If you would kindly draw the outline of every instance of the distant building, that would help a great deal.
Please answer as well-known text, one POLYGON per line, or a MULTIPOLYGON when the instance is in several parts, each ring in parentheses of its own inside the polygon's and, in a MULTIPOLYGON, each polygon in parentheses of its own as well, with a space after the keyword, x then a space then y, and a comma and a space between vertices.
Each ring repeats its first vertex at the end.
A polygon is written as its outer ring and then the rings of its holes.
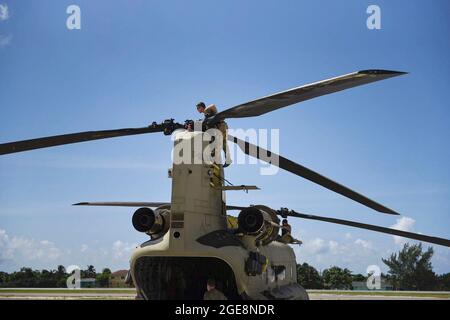
POLYGON ((109 280, 109 287, 112 288, 126 288, 133 287, 133 285, 131 284, 127 284, 126 281, 128 270, 119 270, 112 273, 111 274, 109 280))
POLYGON ((357 290, 376 291, 389 291, 393 290, 393 285, 388 281, 384 279, 381 279, 381 282, 380 289, 369 289, 367 286, 367 282, 365 281, 356 281, 352 282, 352 290, 357 290))
POLYGON ((96 286, 96 279, 94 278, 81 278, 80 281, 80 287, 83 288, 92 288, 96 286))

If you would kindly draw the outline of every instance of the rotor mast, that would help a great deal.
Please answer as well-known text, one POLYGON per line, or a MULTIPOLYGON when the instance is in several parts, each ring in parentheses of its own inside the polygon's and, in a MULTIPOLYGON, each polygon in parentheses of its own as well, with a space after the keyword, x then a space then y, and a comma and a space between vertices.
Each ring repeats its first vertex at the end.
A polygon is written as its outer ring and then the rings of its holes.
POLYGON ((221 165, 206 162, 202 154, 209 146, 209 140, 205 137, 206 133, 199 131, 180 131, 175 133, 174 146, 173 165, 170 174, 172 181, 171 210, 171 245, 182 246, 186 243, 194 243, 199 236, 215 230, 222 230, 227 228, 226 217, 225 197, 222 189, 223 169, 221 165))

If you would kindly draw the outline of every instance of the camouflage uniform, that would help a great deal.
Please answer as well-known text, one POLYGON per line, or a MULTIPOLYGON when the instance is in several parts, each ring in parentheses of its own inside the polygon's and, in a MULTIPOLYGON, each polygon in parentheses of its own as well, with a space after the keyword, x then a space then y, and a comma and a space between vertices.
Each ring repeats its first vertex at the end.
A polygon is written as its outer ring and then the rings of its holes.
MULTIPOLYGON (((221 132, 223 140, 223 149, 226 159, 226 163, 229 163, 229 158, 230 156, 228 147, 227 142, 227 133, 228 127, 225 121, 222 120, 216 124, 215 127, 221 132)), ((204 111, 205 119, 213 116, 217 114, 217 108, 214 104, 210 104, 204 111)))
POLYGON ((205 118, 208 118, 213 116, 217 114, 217 107, 213 104, 212 104, 208 106, 204 111, 205 118))
POLYGON ((204 300, 228 300, 224 294, 220 291, 214 288, 204 293, 204 300))

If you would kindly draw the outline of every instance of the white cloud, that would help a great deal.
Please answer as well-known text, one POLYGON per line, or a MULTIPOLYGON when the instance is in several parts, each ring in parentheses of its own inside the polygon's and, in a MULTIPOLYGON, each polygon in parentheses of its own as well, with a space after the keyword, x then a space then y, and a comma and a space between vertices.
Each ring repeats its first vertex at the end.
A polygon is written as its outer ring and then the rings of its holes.
POLYGON ((369 241, 358 238, 359 239, 356 239, 354 243, 357 245, 358 245, 364 248, 365 249, 372 249, 373 247, 371 242, 369 241))
POLYGON ((328 250, 325 240, 324 240, 320 238, 316 238, 314 239, 306 242, 302 247, 307 253, 312 254, 322 254, 327 252, 328 250))
POLYGON ((4 229, 0 229, 0 265, 7 263, 14 263, 20 265, 35 264, 39 265, 49 263, 55 263, 61 257, 61 250, 55 246, 53 242, 46 240, 36 240, 23 237, 15 237, 17 236, 10 237, 4 229))
POLYGON ((333 240, 326 241, 320 238, 315 238, 315 239, 308 241, 306 241, 302 247, 303 250, 309 255, 316 255, 314 256, 322 255, 330 253, 333 254, 337 254, 341 251, 341 247, 338 242, 337 242, 333 240))
POLYGON ((328 245, 329 249, 332 254, 338 254, 339 252, 340 246, 339 248, 339 243, 335 241, 331 240, 328 243, 328 245))
POLYGON ((118 240, 113 243, 112 250, 112 255, 113 259, 125 261, 125 260, 128 261, 130 257, 132 252, 137 246, 136 244, 132 244, 118 240))
POLYGON ((294 249, 296 255, 297 261, 301 263, 306 262, 319 270, 323 270, 332 266, 338 266, 344 268, 348 268, 354 272, 365 273, 367 266, 372 265, 376 265, 380 266, 384 273, 386 269, 382 263, 381 258, 387 256, 380 249, 373 245, 371 241, 360 238, 354 239, 353 235, 349 234, 343 237, 342 241, 337 241, 333 239, 314 238, 308 239, 303 239, 304 245, 294 249))
POLYGON ((61 264, 67 266, 73 264, 84 266, 92 264, 99 270, 105 267, 111 268, 113 270, 122 269, 127 267, 132 252, 138 245, 120 240, 115 241, 111 244, 106 244, 106 248, 97 243, 82 243, 73 248, 65 248, 59 247, 49 240, 37 240, 24 236, 13 236, 8 234, 5 230, 0 228, 0 271, 15 271, 25 266, 35 269, 52 269, 61 264))
POLYGON ((6 46, 10 44, 12 39, 12 35, 1 35, 0 33, 0 47, 6 46))
MULTIPOLYGON (((411 218, 407 217, 402 217, 396 220, 398 221, 393 225, 392 224, 391 228, 404 231, 413 231, 415 222, 415 220, 411 218)), ((401 245, 408 241, 408 240, 402 237, 398 236, 393 236, 394 240, 396 244, 401 245)))
POLYGON ((8 19, 9 17, 9 10, 7 4, 0 4, 0 21, 3 21, 8 19))

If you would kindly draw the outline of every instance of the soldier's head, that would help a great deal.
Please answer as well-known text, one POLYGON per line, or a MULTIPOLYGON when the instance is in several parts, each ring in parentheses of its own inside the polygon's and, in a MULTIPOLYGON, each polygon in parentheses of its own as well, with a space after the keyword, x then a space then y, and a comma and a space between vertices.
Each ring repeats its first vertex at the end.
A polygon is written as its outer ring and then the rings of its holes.
POLYGON ((288 224, 288 220, 287 219, 283 219, 282 221, 282 225, 287 225, 288 224))
POLYGON ((207 281, 207 290, 209 291, 213 289, 215 289, 216 283, 215 279, 211 278, 210 277, 207 281))
POLYGON ((206 106, 204 102, 200 102, 195 106, 197 107, 197 111, 200 113, 204 113, 204 112, 206 108, 206 106))

